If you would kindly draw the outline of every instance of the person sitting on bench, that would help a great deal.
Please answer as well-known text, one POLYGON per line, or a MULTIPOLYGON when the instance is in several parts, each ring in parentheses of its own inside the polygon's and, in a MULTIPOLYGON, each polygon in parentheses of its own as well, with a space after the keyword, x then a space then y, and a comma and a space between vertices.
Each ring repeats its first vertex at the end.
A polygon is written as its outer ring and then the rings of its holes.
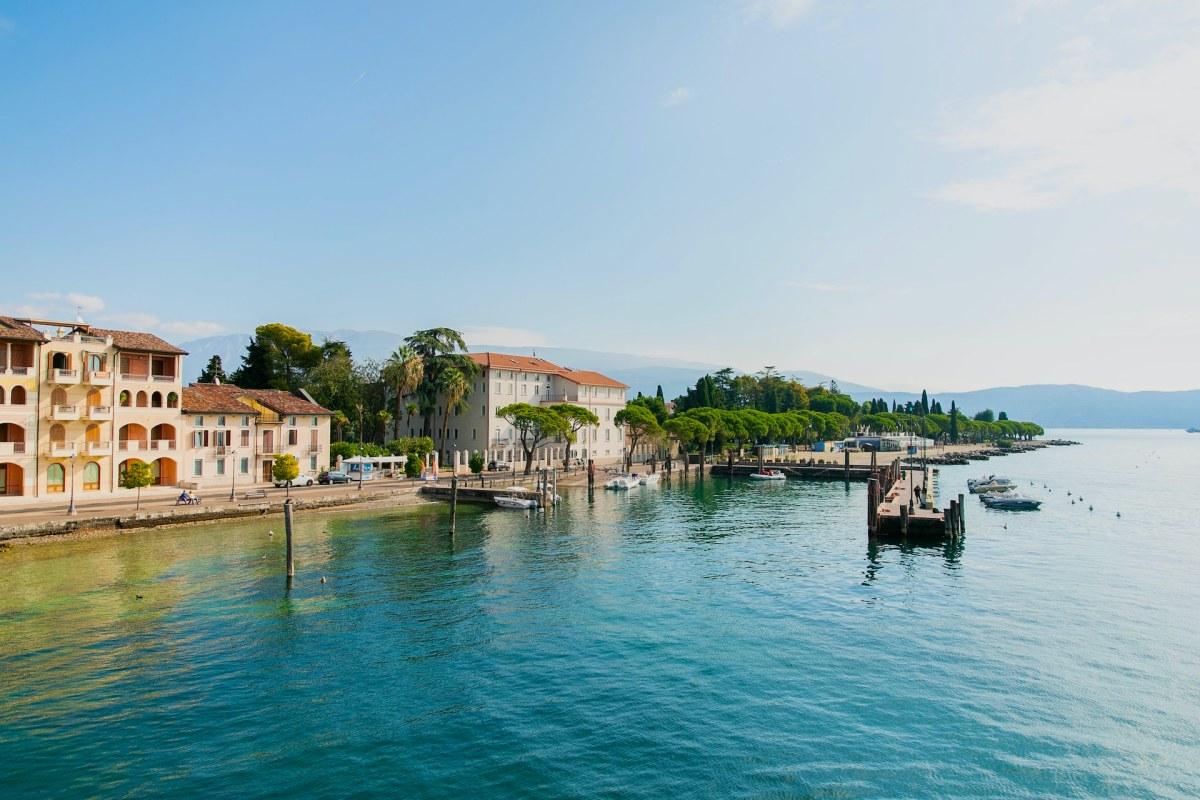
POLYGON ((191 505, 200 504, 200 497, 191 494, 185 489, 178 498, 176 505, 182 504, 191 505))

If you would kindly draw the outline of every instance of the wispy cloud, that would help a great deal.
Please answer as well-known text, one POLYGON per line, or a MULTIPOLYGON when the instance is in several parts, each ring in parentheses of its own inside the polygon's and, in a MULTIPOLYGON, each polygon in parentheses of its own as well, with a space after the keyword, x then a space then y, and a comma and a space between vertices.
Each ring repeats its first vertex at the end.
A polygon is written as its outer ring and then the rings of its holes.
POLYGON ((747 18, 753 21, 765 21, 773 27, 779 29, 788 27, 799 21, 814 5, 814 0, 743 0, 743 9, 747 18))
POLYGON ((853 284, 843 284, 823 282, 800 282, 792 281, 787 284, 793 287, 807 291, 825 293, 846 293, 863 291, 864 286, 853 284))
POLYGON ((184 337, 196 338, 216 335, 225 330, 224 326, 217 322, 197 320, 198 321, 172 321, 163 323, 158 327, 166 333, 184 337))
POLYGON ((38 307, 46 311, 57 309, 74 313, 77 309, 82 313, 96 313, 105 309, 105 302, 101 297, 81 293, 35 292, 27 296, 38 303, 38 307))
POLYGON ((672 107, 681 105, 688 102, 693 99, 694 95, 693 91, 689 87, 681 86, 673 89, 662 99, 660 103, 662 107, 672 107))
POLYGON ((933 198, 993 210, 1031 210, 1057 206, 1079 197, 1102 196, 1138 189, 1172 190, 1200 196, 1200 103, 1200 46, 1174 48, 1138 66, 1096 74, 1088 68, 1089 43, 1074 39, 1062 47, 1062 69, 1039 84, 995 94, 943 126, 934 139, 949 150, 979 153, 1004 165, 991 175, 951 182, 931 192, 933 198))
POLYGON ((472 345, 491 345, 516 347, 521 346, 549 346, 549 340, 543 335, 534 331, 523 329, 498 326, 465 327, 462 331, 465 340, 472 345))
POLYGON ((100 319, 106 323, 131 328, 158 331, 172 336, 193 338, 214 335, 223 331, 225 327, 213 321, 197 320, 163 320, 155 314, 143 312, 129 312, 104 315, 100 319))

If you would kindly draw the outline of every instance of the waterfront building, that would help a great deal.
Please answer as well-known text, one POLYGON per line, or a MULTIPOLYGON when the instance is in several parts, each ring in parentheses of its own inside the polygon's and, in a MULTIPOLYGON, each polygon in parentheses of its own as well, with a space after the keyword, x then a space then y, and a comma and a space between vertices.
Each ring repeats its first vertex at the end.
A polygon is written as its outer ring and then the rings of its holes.
MULTIPOLYGON (((482 453, 486 461, 505 461, 515 465, 523 464, 524 456, 516 433, 510 425, 496 414, 497 409, 519 402, 545 406, 566 402, 587 408, 597 415, 600 424, 579 431, 578 441, 570 446, 570 457, 605 464, 621 462, 625 454, 624 430, 613 422, 613 416, 625 406, 628 386, 598 372, 566 368, 535 356, 481 352, 468 355, 481 368, 460 408, 447 411, 445 398, 440 398, 432 420, 432 436, 438 449, 441 466, 454 466, 456 453, 461 467, 471 453, 482 453)), ((562 463, 568 443, 559 438, 538 448, 534 458, 541 464, 562 463)), ((395 424, 399 436, 421 436, 423 421, 419 414, 406 415, 395 424)))
POLYGON ((118 486, 120 473, 131 458, 149 463, 157 485, 173 485, 177 479, 180 446, 178 437, 181 361, 186 352, 150 333, 103 329, 81 323, 0 317, 3 369, 0 406, 0 467, 3 471, 3 497, 45 497, 74 493, 112 493, 118 486))
POLYGON ((187 446, 183 484, 198 488, 235 486, 271 482, 274 460, 281 454, 291 454, 296 458, 301 474, 315 474, 328 465, 332 412, 322 407, 303 391, 299 395, 279 390, 246 389, 230 384, 190 384, 183 391, 182 420, 187 446))

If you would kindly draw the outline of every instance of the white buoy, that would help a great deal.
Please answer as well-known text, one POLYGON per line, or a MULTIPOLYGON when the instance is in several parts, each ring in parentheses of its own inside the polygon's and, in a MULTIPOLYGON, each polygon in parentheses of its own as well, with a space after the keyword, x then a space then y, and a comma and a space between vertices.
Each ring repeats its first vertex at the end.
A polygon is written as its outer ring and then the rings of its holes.
POLYGON ((327 583, 327 580, 325 576, 322 576, 320 579, 320 583, 323 584, 327 583))

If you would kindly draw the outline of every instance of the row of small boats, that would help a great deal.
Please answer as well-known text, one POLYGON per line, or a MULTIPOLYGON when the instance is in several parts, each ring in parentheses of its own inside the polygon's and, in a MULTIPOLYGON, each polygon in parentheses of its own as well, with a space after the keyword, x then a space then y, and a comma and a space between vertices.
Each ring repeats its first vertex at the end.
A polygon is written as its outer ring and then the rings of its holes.
POLYGON ((639 486, 653 486, 659 483, 660 476, 656 473, 622 473, 615 476, 606 482, 604 486, 607 489, 618 490, 626 490, 636 488, 639 486))
POLYGON ((1009 478, 997 475, 989 475, 978 479, 968 479, 967 484, 970 492, 979 496, 985 506, 999 510, 1038 510, 1043 501, 1039 499, 1019 494, 1016 490, 1016 484, 1009 478))

